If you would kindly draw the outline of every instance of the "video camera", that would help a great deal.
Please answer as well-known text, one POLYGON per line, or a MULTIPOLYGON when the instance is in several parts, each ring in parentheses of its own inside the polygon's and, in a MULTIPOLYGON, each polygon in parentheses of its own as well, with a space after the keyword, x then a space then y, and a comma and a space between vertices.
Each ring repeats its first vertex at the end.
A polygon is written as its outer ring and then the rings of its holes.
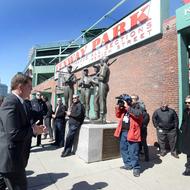
POLYGON ((124 107, 125 101, 130 107, 132 103, 132 98, 127 94, 123 94, 117 97, 114 98, 118 100, 117 103, 118 106, 119 104, 119 107, 124 107))

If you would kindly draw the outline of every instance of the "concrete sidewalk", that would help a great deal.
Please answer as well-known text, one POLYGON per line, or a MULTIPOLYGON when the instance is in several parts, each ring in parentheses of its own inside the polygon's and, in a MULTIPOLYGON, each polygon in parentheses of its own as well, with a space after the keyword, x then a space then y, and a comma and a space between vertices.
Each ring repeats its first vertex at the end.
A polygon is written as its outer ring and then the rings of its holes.
MULTIPOLYGON (((50 190, 99 190, 97 189, 113 190, 170 190, 168 189, 177 190, 189 189, 190 177, 182 176, 182 172, 184 171, 184 165, 186 161, 185 155, 180 154, 180 159, 175 159, 168 153, 165 157, 161 158, 157 155, 157 151, 152 147, 150 147, 151 151, 151 155, 150 162, 141 162, 142 168, 141 176, 137 178, 133 176, 133 172, 120 169, 123 164, 121 158, 105 161, 97 162, 89 164, 84 163, 84 161, 74 155, 66 158, 61 158, 60 155, 63 149, 56 149, 52 146, 46 145, 44 149, 36 147, 32 148, 27 170, 27 174, 29 190, 39 190, 43 189, 50 190)), ((48 140, 42 141, 44 144, 48 140)))

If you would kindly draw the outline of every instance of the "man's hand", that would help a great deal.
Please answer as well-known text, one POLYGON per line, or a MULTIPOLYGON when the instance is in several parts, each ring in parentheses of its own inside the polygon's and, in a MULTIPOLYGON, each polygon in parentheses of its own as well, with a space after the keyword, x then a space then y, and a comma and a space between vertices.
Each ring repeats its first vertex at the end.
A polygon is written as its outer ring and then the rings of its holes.
POLYGON ((124 101, 124 106, 127 110, 130 106, 126 103, 128 102, 124 101))
POLYGON ((69 116, 71 115, 71 111, 67 111, 66 113, 68 117, 69 116))
POLYGON ((46 126, 44 124, 43 127, 43 133, 47 134, 48 132, 48 130, 46 126))
POLYGON ((47 129, 46 126, 42 125, 36 125, 36 124, 31 128, 33 128, 33 132, 35 135, 39 135, 43 133, 47 133, 47 129))

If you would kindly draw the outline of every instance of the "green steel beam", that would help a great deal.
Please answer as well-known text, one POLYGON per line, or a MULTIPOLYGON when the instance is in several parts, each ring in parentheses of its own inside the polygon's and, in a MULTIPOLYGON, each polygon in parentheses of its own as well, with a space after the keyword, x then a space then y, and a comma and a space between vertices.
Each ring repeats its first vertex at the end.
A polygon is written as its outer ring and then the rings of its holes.
POLYGON ((170 0, 161 0, 161 29, 163 29, 162 25, 164 21, 165 20, 170 17, 170 13, 169 15, 170 11, 170 0))
POLYGON ((49 56, 39 56, 34 59, 39 59, 52 58, 57 57, 55 58, 62 57, 66 57, 71 54, 64 54, 62 55, 58 55, 60 56, 55 55, 49 56))
POLYGON ((44 65, 46 66, 35 66, 33 70, 33 73, 38 73, 36 74, 42 73, 40 74, 45 73, 54 73, 55 67, 55 65, 49 65, 51 66, 44 65))

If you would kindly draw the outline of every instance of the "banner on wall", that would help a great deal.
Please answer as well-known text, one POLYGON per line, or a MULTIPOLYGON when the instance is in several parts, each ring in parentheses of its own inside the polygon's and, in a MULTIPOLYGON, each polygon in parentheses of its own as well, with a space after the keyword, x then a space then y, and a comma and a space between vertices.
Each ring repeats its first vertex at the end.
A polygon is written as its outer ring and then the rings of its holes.
POLYGON ((82 47, 62 61, 56 65, 56 72, 65 71, 67 66, 72 64, 73 68, 77 68, 77 70, 89 65, 99 60, 104 56, 109 56, 114 54, 125 49, 145 40, 154 36, 161 33, 161 9, 160 0, 151 0, 136 10, 125 17, 107 30, 97 37, 82 47))
POLYGON ((183 1, 185 4, 190 3, 190 0, 183 0, 183 1))

